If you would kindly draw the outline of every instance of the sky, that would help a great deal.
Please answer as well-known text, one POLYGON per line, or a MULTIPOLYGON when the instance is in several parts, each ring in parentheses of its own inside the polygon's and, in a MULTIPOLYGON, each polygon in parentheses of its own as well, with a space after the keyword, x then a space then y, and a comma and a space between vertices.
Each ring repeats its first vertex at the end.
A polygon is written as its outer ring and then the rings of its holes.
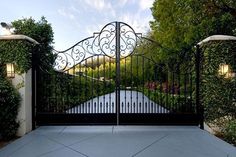
MULTIPOLYGON (((32 17, 34 19, 38 21, 44 15, 48 21, 51 25, 53 29, 54 35, 54 48, 57 50, 64 50, 72 46, 76 43, 85 38, 93 35, 93 32, 99 32, 107 23, 115 21, 120 21, 124 22, 128 24, 134 29, 136 33, 147 33, 150 28, 149 23, 152 19, 152 15, 150 9, 154 0, 16 0, 6 1, 2 0, 0 3, 0 22, 4 22, 9 23, 15 20, 32 17)), ((1 27, 0 32, 1 36, 3 32, 1 27)))

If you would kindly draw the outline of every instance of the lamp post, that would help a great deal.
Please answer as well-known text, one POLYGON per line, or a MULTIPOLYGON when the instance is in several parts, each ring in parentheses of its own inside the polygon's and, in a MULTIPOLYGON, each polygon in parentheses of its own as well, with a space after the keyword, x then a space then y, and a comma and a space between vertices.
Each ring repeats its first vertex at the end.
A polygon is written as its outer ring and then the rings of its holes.
POLYGON ((220 76, 224 76, 224 78, 227 78, 225 79, 230 78, 231 78, 235 77, 235 73, 233 72, 232 71, 231 66, 225 63, 221 63, 219 66, 219 68, 218 72, 220 76))
POLYGON ((7 63, 6 65, 6 69, 7 77, 10 78, 14 78, 15 76, 15 71, 14 64, 12 63, 7 63))
MULTIPOLYGON (((201 72, 200 74, 201 67, 200 69, 201 63, 202 54, 201 51, 201 46, 211 41, 236 41, 236 37, 235 36, 223 35, 213 35, 206 38, 198 43, 197 42, 196 49, 196 74, 197 72, 196 78, 196 82, 197 86, 196 91, 196 104, 198 107, 197 111, 200 117, 200 128, 203 129, 204 129, 204 108, 201 101, 200 88, 201 72)), ((230 66, 227 64, 222 63, 222 64, 219 65, 219 74, 221 75, 225 75, 225 77, 229 76, 231 77, 235 75, 233 73, 229 75, 230 70, 230 66)))

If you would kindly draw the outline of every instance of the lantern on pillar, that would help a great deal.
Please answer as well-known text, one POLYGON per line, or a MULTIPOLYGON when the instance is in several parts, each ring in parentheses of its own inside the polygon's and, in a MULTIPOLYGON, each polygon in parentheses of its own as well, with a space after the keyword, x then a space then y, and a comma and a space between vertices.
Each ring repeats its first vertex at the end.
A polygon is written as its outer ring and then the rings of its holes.
POLYGON ((14 78, 15 76, 15 68, 13 63, 7 63, 6 66, 7 77, 10 78, 14 78))

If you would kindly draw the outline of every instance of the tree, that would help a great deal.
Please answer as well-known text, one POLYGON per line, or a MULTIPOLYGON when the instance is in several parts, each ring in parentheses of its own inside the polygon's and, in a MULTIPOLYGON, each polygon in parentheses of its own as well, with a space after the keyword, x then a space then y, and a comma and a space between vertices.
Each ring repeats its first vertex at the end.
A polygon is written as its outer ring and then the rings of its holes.
POLYGON ((184 52, 191 49, 197 42, 211 35, 218 34, 226 34, 235 35, 236 22, 235 18, 232 14, 221 7, 227 7, 222 4, 227 4, 228 7, 233 8, 233 6, 236 6, 236 2, 231 0, 224 1, 214 0, 207 0, 209 1, 201 0, 197 1, 191 0, 156 0, 153 5, 152 12, 154 20, 150 22, 154 37, 160 44, 172 50, 173 51, 168 52, 164 50, 162 52, 166 54, 167 58, 175 58, 178 53, 184 52))
POLYGON ((45 18, 46 17, 42 17, 38 22, 31 18, 26 18, 18 20, 12 22, 12 24, 15 29, 15 34, 21 34, 26 35, 34 39, 40 43, 40 45, 34 45, 23 40, 19 40, 3 41, 0 42, 0 62, 3 63, 10 62, 14 62, 16 65, 18 72, 24 72, 30 69, 32 64, 31 62, 32 60, 32 53, 33 53, 37 54, 37 58, 41 60, 36 64, 50 66, 53 62, 52 48, 53 38, 53 33, 51 25, 49 24, 45 18), (42 61, 48 61, 47 63, 43 63, 42 61))
POLYGON ((218 11, 227 13, 231 14, 235 19, 236 17, 236 2, 235 4, 234 0, 208 0, 207 5, 208 3, 208 10, 211 10, 212 12, 216 12, 218 11))

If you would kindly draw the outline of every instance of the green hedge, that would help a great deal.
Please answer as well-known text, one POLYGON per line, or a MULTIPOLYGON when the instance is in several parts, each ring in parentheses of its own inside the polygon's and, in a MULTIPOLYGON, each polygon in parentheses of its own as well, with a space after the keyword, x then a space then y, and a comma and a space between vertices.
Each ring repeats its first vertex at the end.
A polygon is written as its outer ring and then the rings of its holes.
MULTIPOLYGON (((144 89, 144 94, 150 99, 159 105, 169 110, 170 112, 175 113, 194 113, 196 112, 195 107, 195 103, 187 96, 174 94, 161 92, 158 90, 152 90, 144 89)), ((139 91, 142 92, 142 90, 139 91)))
POLYGON ((14 137, 19 126, 19 124, 16 119, 17 117, 18 112, 18 108, 20 104, 20 96, 19 94, 9 81, 4 78, 5 77, 0 77, 0 123, 0 135, 2 139, 6 139, 6 140, 11 138, 14 137))

